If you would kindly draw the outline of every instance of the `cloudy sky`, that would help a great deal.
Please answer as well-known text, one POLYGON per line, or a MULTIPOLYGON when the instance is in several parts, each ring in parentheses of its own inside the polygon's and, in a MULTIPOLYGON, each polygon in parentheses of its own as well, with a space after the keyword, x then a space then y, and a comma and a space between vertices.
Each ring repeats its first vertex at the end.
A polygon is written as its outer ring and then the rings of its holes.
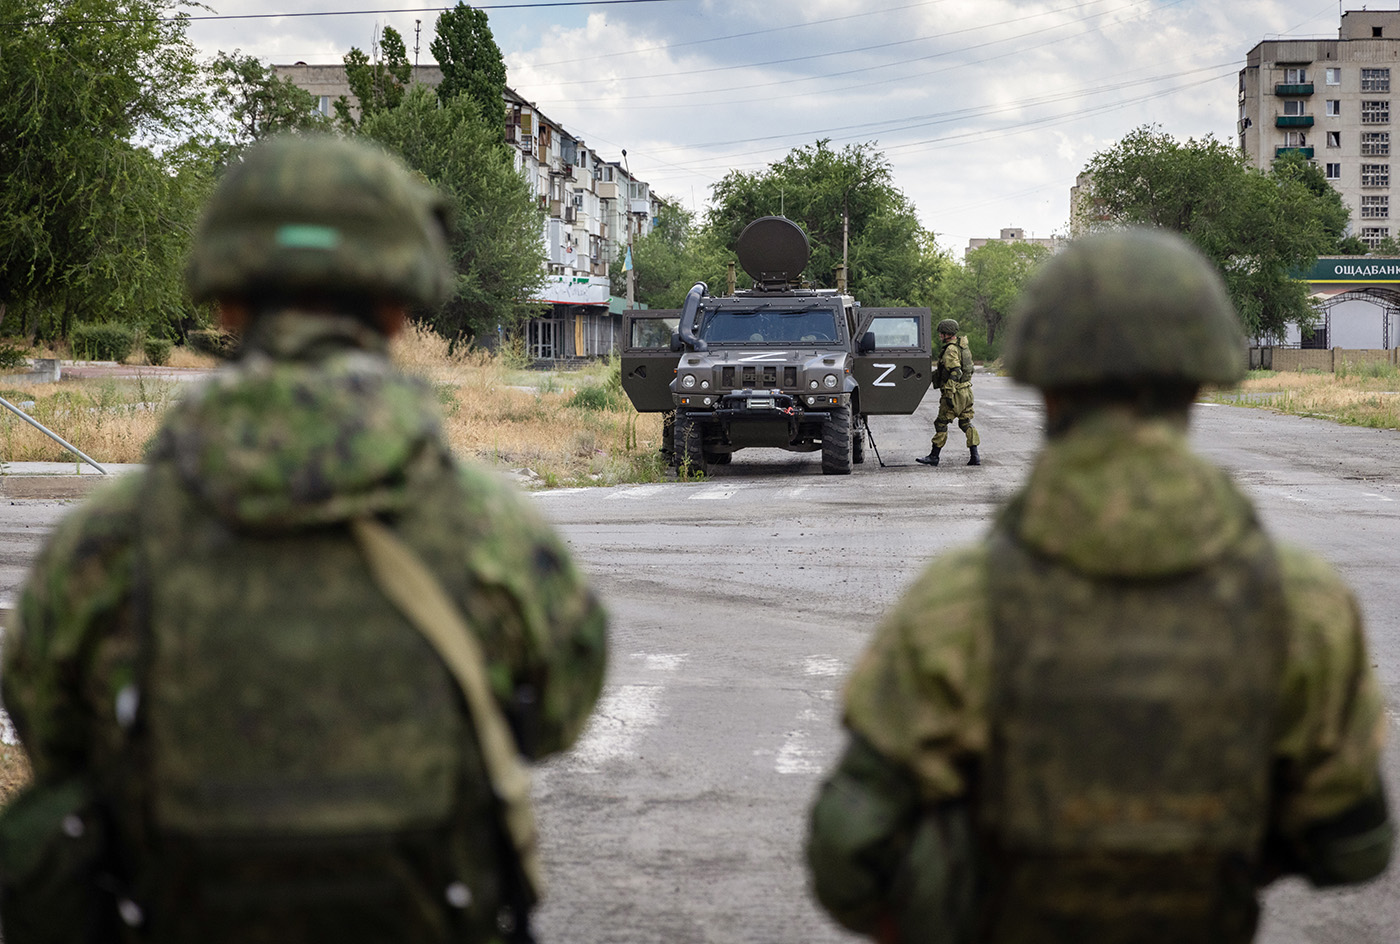
MULTIPOLYGON (((508 84, 609 160, 626 148, 631 170, 662 194, 703 213, 713 184, 731 169, 758 170, 800 145, 828 137, 835 146, 873 141, 891 161, 897 182, 942 246, 960 257, 969 239, 1017 226, 1038 237, 1066 229, 1069 189, 1090 156, 1147 122, 1179 137, 1208 135, 1234 142, 1238 73, 1251 46, 1277 36, 1336 38, 1340 11, 1364 5, 1334 0, 615 0, 609 4, 500 2, 483 5, 508 67, 508 84)), ((414 55, 414 23, 421 20, 420 61, 427 63, 438 7, 413 10, 414 0, 209 0, 220 18, 197 20, 190 36, 204 52, 239 49, 269 62, 337 63, 352 45, 368 51, 378 30, 393 25, 414 55)), ((1369 8, 1395 9, 1400 0, 1367 0, 1369 8)))

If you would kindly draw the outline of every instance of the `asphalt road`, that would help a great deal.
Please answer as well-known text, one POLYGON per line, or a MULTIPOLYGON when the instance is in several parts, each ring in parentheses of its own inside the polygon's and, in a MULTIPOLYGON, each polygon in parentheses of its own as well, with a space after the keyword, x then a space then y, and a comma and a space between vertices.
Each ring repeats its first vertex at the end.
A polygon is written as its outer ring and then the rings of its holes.
MULTIPOLYGON (((536 769, 536 788, 551 892, 536 921, 545 942, 826 942, 848 940, 808 899, 802 857, 806 810, 819 779, 840 746, 838 690, 876 621, 931 556, 984 534, 994 509, 1022 482, 1040 442, 1041 414, 1033 392, 981 374, 975 384, 984 465, 969 469, 957 430, 937 470, 912 463, 927 450, 936 401, 931 396, 916 416, 871 421, 886 468, 878 468, 873 451, 851 477, 822 477, 817 456, 748 450, 707 481, 537 493, 538 506, 561 529, 612 611, 613 650, 605 696, 587 733, 573 751, 536 769)), ((1229 407, 1202 406, 1192 433, 1200 450, 1236 473, 1278 537, 1309 544, 1335 563, 1356 589, 1368 618, 1373 657, 1392 706, 1400 695, 1400 467, 1400 435, 1229 407)), ((1400 939, 1399 869, 1358 892, 1314 893, 1292 879, 1269 891, 1262 940, 1270 944, 1387 944, 1400 939)), ((64 503, 23 500, 0 506, 0 604, 5 604, 64 503)), ((1400 749, 1387 754, 1389 782, 1400 786, 1400 749)))

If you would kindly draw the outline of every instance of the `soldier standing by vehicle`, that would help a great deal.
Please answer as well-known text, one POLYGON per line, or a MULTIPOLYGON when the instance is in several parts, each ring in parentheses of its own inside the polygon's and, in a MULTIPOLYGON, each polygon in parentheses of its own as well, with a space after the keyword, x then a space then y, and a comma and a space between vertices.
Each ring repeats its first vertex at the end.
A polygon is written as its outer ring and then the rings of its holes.
POLYGON ((918 463, 933 466, 939 465, 940 453, 948 438, 948 427, 955 418, 965 435, 970 455, 967 465, 980 466, 980 435, 973 424, 974 406, 971 385, 973 365, 970 349, 965 336, 960 336, 958 322, 952 319, 945 319, 939 322, 937 329, 942 347, 935 361, 933 384, 941 390, 939 410, 935 423, 935 431, 930 452, 927 456, 915 458, 918 463))
POLYGON ((195 299, 218 301, 223 322, 243 335, 236 367, 175 407, 155 439, 146 468, 99 493, 58 526, 27 582, 4 652, 5 703, 33 763, 35 783, 0 820, 6 944, 40 941, 283 942, 478 942, 529 940, 527 917, 540 885, 528 780, 519 759, 561 751, 576 738, 601 689, 606 619, 553 533, 514 492, 484 471, 458 464, 445 443, 432 387, 392 370, 386 353, 410 305, 440 305, 451 283, 440 199, 384 152, 330 137, 278 139, 251 149, 216 188, 197 235, 188 281, 195 299))
POLYGON ((1249 942, 1258 918, 1257 889, 1283 874, 1302 874, 1318 887, 1364 882, 1387 867, 1393 834, 1378 764, 1386 721, 1355 598, 1336 573, 1314 555, 1269 540, 1250 503, 1225 474, 1189 451, 1187 415, 1200 385, 1236 382, 1244 370, 1238 320, 1214 267, 1181 239, 1162 232, 1131 231, 1080 241, 1054 259, 1028 288, 1005 354, 1011 376, 1044 392, 1049 437, 1024 489, 1004 508, 984 544, 933 561, 883 623, 848 681, 844 703, 850 745, 813 807, 808 857, 817 897, 843 925, 885 941, 1016 942, 1249 942))

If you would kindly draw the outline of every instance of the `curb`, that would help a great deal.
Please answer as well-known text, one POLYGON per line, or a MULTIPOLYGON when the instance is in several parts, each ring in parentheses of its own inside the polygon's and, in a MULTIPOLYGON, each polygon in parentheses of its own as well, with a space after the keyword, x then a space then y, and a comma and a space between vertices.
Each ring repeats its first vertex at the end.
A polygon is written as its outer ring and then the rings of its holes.
POLYGON ((111 475, 11 475, 0 475, 0 499, 40 499, 55 500, 84 498, 105 482, 116 478, 111 475))

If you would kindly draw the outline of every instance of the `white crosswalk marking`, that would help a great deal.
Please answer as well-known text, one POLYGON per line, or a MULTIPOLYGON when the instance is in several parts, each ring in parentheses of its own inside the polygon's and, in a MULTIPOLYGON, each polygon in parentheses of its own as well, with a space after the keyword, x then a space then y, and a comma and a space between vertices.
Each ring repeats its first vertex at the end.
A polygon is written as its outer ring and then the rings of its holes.
POLYGON ((724 500, 733 497, 740 489, 736 486, 716 486, 703 489, 693 495, 688 497, 692 500, 724 500))

